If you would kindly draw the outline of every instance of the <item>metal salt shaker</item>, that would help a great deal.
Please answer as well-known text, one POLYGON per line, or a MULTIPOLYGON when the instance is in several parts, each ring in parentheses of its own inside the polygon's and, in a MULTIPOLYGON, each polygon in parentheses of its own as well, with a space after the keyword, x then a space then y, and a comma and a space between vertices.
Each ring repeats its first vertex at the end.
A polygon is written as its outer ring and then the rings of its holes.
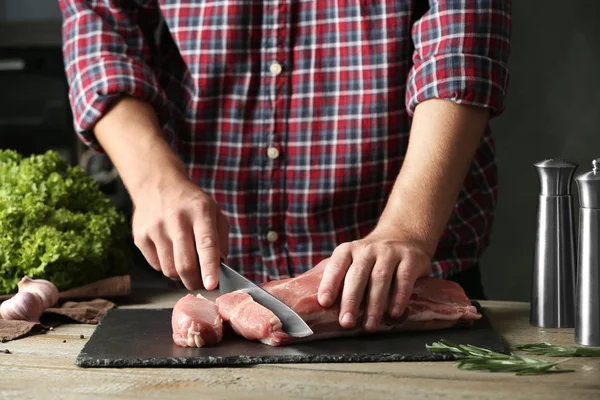
POLYGON ((538 173, 541 187, 538 206, 537 231, 535 246, 533 278, 531 298, 530 321, 533 326, 548 328, 565 328, 574 326, 574 305, 576 272, 575 247, 571 185, 573 174, 578 165, 569 161, 558 159, 548 159, 534 164, 538 173))
POLYGON ((595 346, 600 346, 600 222, 600 158, 592 161, 593 169, 579 175, 575 178, 578 186, 580 202, 579 221, 578 273, 576 297, 575 342, 580 345, 595 346))

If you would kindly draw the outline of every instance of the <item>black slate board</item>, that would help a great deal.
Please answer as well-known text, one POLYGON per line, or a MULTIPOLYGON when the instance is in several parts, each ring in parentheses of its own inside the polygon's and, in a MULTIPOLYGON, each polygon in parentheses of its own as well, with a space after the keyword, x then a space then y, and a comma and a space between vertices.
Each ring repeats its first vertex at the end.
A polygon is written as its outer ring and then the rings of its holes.
POLYGON ((226 337, 219 345, 202 348, 183 348, 172 344, 171 309, 112 309, 104 317, 76 359, 76 365, 83 367, 216 367, 268 363, 309 363, 419 361, 436 361, 453 359, 448 355, 427 352, 425 345, 441 339, 478 346, 501 352, 506 350, 500 336, 495 332, 488 319, 477 303, 474 303, 484 316, 471 327, 431 331, 403 332, 324 340, 279 347, 272 347, 238 337, 226 337))

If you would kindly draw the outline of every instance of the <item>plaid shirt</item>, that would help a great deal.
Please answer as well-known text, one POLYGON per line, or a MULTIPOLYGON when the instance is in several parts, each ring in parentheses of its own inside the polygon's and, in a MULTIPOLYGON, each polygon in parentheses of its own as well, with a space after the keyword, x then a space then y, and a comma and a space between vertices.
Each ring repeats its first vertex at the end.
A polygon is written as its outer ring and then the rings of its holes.
MULTIPOLYGON (((90 130, 116 98, 125 93, 148 101, 156 110, 167 142, 186 164, 192 180, 215 199, 231 222, 229 262, 256 282, 298 275, 330 255, 337 245, 364 237, 375 227, 406 154, 412 113, 418 103, 433 97, 490 108, 495 116, 503 110, 508 77, 506 64, 509 52, 510 0, 443 0, 426 2, 413 0, 346 1, 336 0, 206 0, 60 0, 64 21, 64 55, 76 130, 86 143, 101 150, 90 130)), ((476 263, 488 244, 496 198, 497 178, 494 146, 489 130, 484 134, 434 258, 432 276, 447 277, 476 263)))

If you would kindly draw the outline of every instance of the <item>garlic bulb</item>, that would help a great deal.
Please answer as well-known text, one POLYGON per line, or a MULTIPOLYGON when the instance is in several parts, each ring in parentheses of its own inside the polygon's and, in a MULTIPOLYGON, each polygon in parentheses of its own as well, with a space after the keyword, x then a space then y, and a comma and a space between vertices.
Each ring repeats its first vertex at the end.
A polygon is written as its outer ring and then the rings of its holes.
POLYGON ((53 307, 58 301, 59 293, 56 287, 51 282, 46 280, 40 279, 33 280, 26 276, 18 283, 19 292, 27 292, 37 294, 42 300, 45 308, 53 307))
POLYGON ((25 276, 18 284, 19 290, 17 294, 10 299, 0 304, 0 317, 7 320, 23 320, 37 322, 46 309, 56 304, 58 300, 58 290, 52 283, 46 280, 33 280, 25 276))
POLYGON ((38 322, 45 309, 43 302, 39 295, 27 292, 19 292, 10 299, 0 304, 0 316, 6 320, 22 320, 34 322, 38 322))

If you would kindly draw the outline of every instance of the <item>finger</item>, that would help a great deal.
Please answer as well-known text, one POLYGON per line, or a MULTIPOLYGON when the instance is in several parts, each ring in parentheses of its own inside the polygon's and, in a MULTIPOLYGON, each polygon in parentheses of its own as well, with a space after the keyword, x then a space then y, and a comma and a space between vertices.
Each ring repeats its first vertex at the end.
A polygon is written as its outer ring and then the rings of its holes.
POLYGON ((394 276, 398 265, 398 261, 390 258, 387 259, 383 258, 377 260, 371 273, 367 293, 367 304, 365 310, 364 325, 366 332, 376 332, 379 327, 382 318, 387 305, 394 276))
POLYGON ((216 288, 219 277, 220 255, 218 235, 214 218, 202 218, 194 227, 194 232, 196 251, 198 255, 204 287, 208 290, 212 290, 216 288))
POLYGON ((355 258, 346 275, 342 295, 339 318, 340 325, 345 328, 351 328, 355 325, 361 304, 364 297, 369 278, 375 262, 374 260, 363 256, 355 258))
POLYGON ((325 267, 318 291, 318 302, 323 307, 330 307, 336 300, 339 294, 340 288, 352 261, 351 248, 350 243, 344 243, 335 249, 325 267))
POLYGON ((416 279, 416 273, 414 273, 415 269, 413 263, 408 260, 404 259, 401 262, 396 271, 394 282, 394 287, 389 306, 388 311, 392 318, 400 318, 402 315, 410 299, 416 279))
POLYGON ((194 235, 192 230, 190 224, 186 224, 184 220, 178 220, 172 225, 169 231, 173 246, 173 252, 175 268, 179 276, 185 287, 189 290, 195 290, 201 288, 200 270, 198 264, 196 251, 194 243, 194 235))
POLYGON ((161 271, 160 264, 154 243, 152 241, 149 237, 145 236, 142 238, 135 238, 134 242, 150 266, 157 271, 161 271))
POLYGON ((172 243, 170 239, 162 229, 161 231, 156 233, 155 236, 151 237, 154 243, 163 275, 164 275, 172 279, 179 279, 179 276, 176 271, 174 262, 173 253, 173 248, 172 243))

